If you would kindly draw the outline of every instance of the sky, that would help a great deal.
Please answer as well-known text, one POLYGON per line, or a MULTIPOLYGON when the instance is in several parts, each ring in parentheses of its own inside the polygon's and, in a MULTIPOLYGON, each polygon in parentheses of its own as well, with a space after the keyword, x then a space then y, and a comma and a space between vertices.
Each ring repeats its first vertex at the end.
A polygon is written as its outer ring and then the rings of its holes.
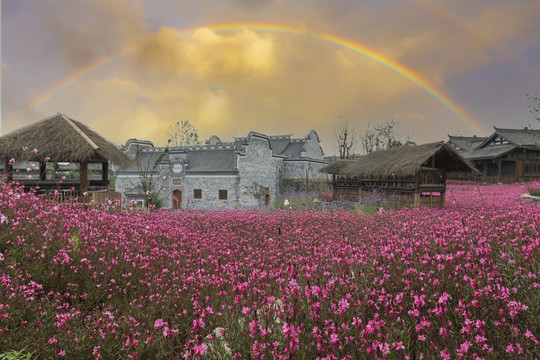
POLYGON ((119 146, 131 138, 152 140, 157 146, 167 144, 167 129, 175 122, 189 120, 198 130, 202 140, 216 134, 223 142, 244 136, 250 131, 303 138, 312 129, 317 131, 326 155, 335 154, 333 128, 346 121, 355 125, 361 135, 369 127, 394 121, 401 139, 424 143, 449 139, 447 135, 484 136, 493 133, 493 126, 505 128, 540 127, 529 110, 527 94, 540 93, 540 0, 212 0, 2 0, 1 17, 2 90, 1 109, 1 130, 3 134, 60 112, 83 123, 119 146))

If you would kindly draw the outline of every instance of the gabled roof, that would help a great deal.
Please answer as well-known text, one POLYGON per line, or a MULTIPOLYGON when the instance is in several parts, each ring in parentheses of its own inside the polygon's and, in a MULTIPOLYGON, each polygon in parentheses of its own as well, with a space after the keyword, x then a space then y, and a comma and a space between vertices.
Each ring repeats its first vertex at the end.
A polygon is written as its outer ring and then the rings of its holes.
POLYGON ((472 164, 466 159, 450 144, 442 142, 431 143, 415 146, 404 146, 392 149, 372 152, 355 161, 346 161, 340 160, 337 164, 332 163, 320 170, 322 172, 336 174, 369 178, 381 178, 393 176, 412 176, 418 173, 422 167, 432 165, 427 163, 435 154, 435 167, 449 171, 476 171, 472 164))
POLYGON ((454 136, 448 135, 451 143, 455 146, 457 150, 465 151, 469 151, 474 149, 477 147, 487 139, 487 137, 482 137, 474 136, 470 137, 460 136, 454 136))
POLYGON ((83 124, 70 118, 63 114, 59 113, 19 129, 0 137, 0 156, 17 160, 43 161, 47 158, 54 162, 110 161, 117 165, 128 165, 132 160, 116 146, 83 124), (30 151, 37 148, 37 155, 30 151))
POLYGON ((516 146, 523 147, 533 147, 540 146, 540 130, 526 129, 506 129, 498 128, 494 127, 495 133, 490 136, 476 148, 477 150, 486 146, 496 137, 498 136, 506 140, 510 143, 516 146))

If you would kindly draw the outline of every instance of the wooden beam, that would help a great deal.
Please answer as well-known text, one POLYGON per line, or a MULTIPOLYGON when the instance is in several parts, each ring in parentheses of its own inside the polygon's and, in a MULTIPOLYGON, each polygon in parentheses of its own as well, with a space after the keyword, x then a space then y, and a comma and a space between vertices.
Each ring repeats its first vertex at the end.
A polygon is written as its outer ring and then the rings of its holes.
POLYGON ((93 149, 97 151, 99 150, 99 146, 94 143, 80 128, 76 126, 76 124, 71 121, 68 117, 63 114, 61 116, 69 125, 73 127, 78 134, 82 136, 85 141, 89 143, 89 144, 93 149))

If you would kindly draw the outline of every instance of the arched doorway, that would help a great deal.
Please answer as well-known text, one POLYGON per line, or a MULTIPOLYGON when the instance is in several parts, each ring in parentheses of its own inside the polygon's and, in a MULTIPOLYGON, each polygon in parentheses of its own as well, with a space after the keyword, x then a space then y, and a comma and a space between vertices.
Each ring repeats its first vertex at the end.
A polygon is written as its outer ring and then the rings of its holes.
POLYGON ((183 199, 182 200, 183 194, 182 190, 177 189, 172 192, 172 208, 175 210, 180 210, 182 209, 182 205, 183 199))
POLYGON ((271 205, 270 204, 271 199, 270 194, 266 194, 265 197, 265 208, 267 208, 271 205))

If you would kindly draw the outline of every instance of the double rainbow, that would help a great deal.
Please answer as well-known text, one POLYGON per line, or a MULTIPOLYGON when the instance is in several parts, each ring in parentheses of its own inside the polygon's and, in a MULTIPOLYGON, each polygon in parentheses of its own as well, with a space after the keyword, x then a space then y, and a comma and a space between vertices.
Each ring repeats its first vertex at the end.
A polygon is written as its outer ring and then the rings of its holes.
MULTIPOLYGON (((391 58, 365 45, 346 38, 331 34, 278 24, 264 24, 236 23, 234 24, 226 24, 205 26, 205 28, 218 32, 238 31, 244 29, 249 29, 253 31, 294 34, 309 36, 331 43, 367 57, 410 80, 441 103, 452 112, 457 115, 459 119, 477 133, 482 134, 486 132, 482 125, 471 117, 466 111, 449 96, 429 82, 425 77, 391 58)), ((108 63, 135 50, 134 46, 129 46, 101 59, 96 60, 84 67, 79 69, 55 84, 34 99, 31 103, 32 108, 38 108, 82 77, 108 63)), ((178 36, 188 36, 201 27, 178 30, 178 36)))

